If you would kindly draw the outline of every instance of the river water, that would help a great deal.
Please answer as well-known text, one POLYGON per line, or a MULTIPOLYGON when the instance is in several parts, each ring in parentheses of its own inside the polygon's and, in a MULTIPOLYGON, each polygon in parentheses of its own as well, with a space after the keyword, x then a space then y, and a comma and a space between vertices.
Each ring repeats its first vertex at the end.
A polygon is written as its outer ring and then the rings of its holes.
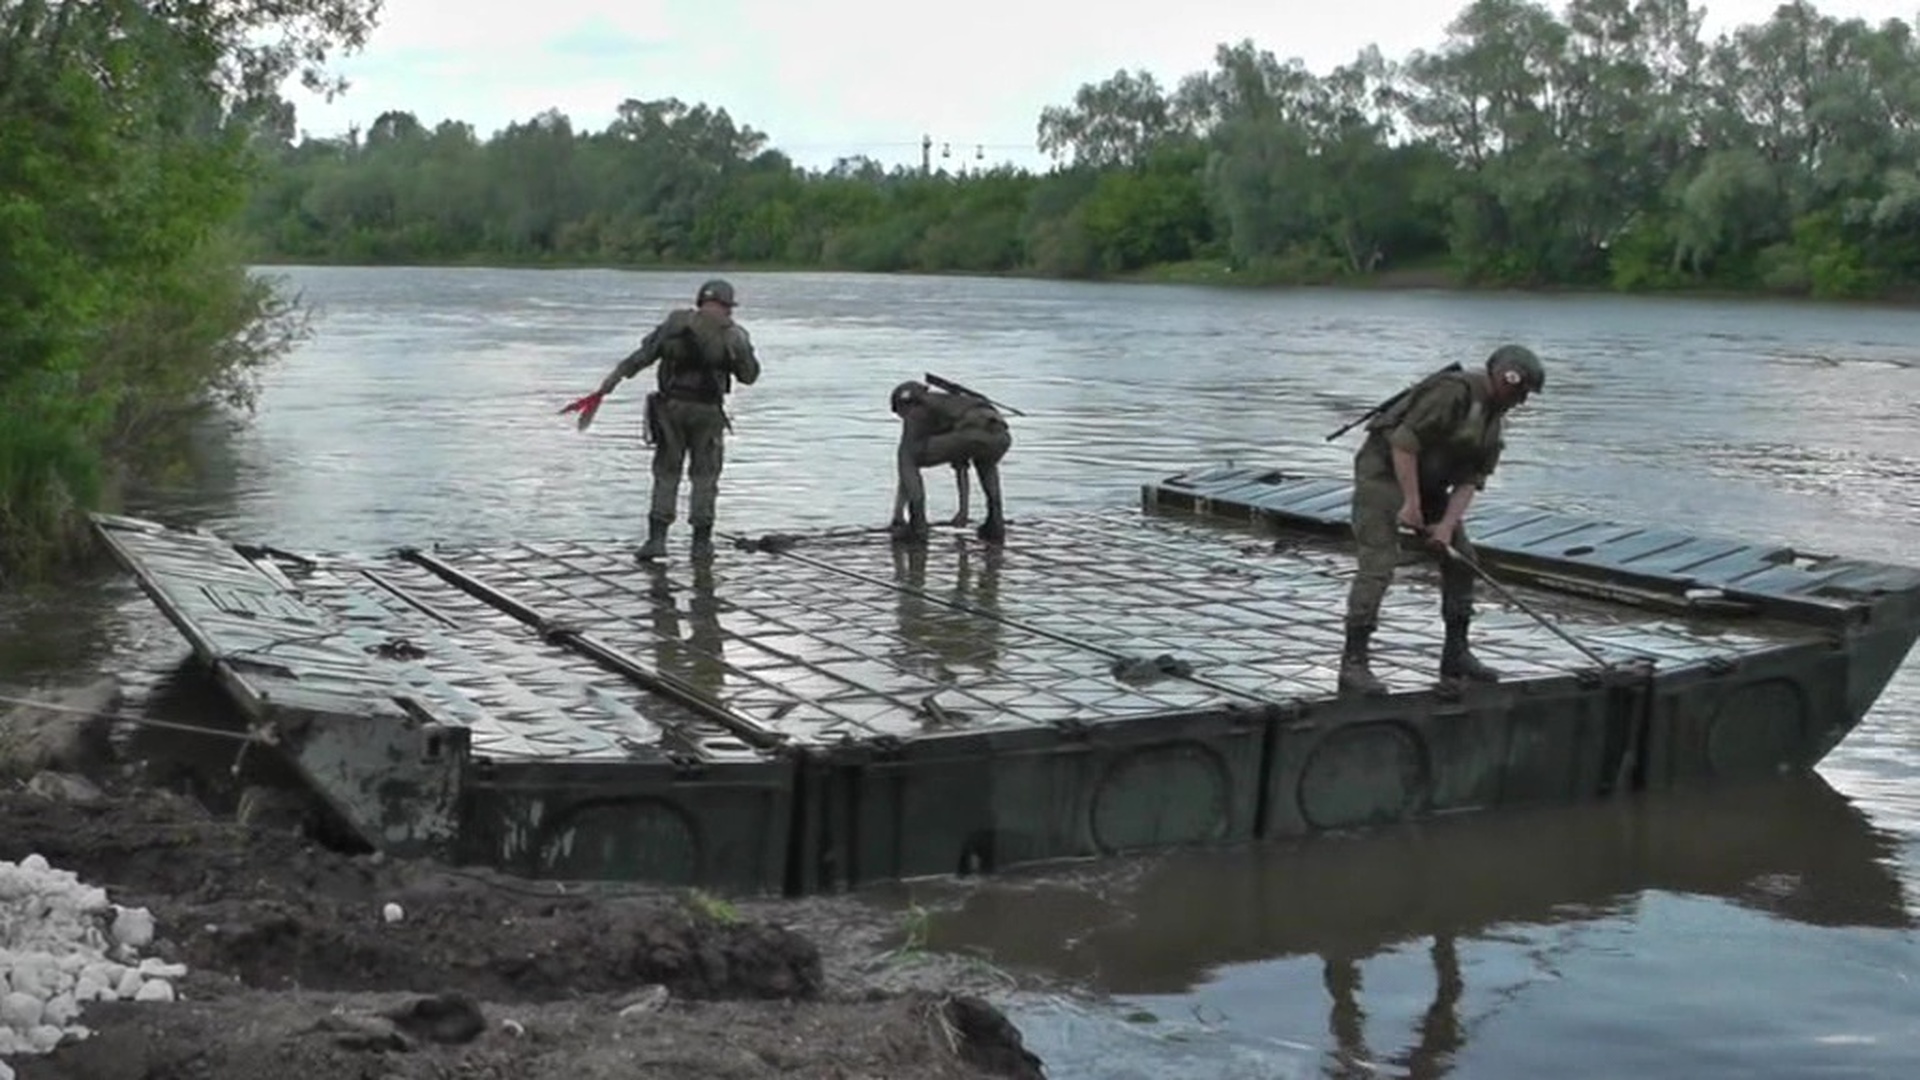
MULTIPOLYGON (((1806 782, 1448 822, 1348 839, 1139 860, 910 890, 936 909, 930 943, 1069 977, 1113 996, 1110 1007, 1025 996, 1011 1010, 1054 1078, 1372 1076, 1920 1076, 1920 944, 1912 895, 1920 873, 1920 664, 1910 660, 1863 725, 1806 782)), ((1420 373, 1518 339, 1548 358, 1549 387, 1517 415, 1495 490, 1508 499, 1873 558, 1920 561, 1920 313, 1865 307, 1604 297, 1468 296, 1424 292, 1258 291, 905 277, 739 274, 734 279, 766 368, 762 382, 735 395, 721 528, 748 532, 887 519, 895 422, 884 404, 894 382, 930 371, 974 386, 1025 412, 1004 474, 1011 516, 1136 501, 1141 480, 1230 460, 1345 471, 1354 440, 1322 435, 1420 373)), ((270 375, 256 423, 208 446, 207 475, 189 486, 141 493, 130 510, 294 549, 381 550, 404 543, 624 535, 642 530, 647 486, 637 383, 625 384, 585 435, 555 410, 593 385, 663 311, 692 294, 696 275, 604 272, 330 268, 283 270, 317 315, 315 337, 270 375)), ((124 579, 106 572, 95 581, 0 603, 0 685, 128 669, 153 707, 207 708, 180 639, 124 579)), ((931 506, 950 505, 944 478, 933 473, 931 506)))

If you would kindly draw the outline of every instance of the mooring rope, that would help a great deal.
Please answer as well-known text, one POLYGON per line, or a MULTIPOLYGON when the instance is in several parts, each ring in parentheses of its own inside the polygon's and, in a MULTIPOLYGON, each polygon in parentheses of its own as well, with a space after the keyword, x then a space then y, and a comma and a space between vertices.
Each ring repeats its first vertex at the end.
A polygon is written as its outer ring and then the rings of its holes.
POLYGON ((97 719, 137 726, 230 739, 250 743, 273 744, 274 740, 261 729, 251 729, 243 731, 166 720, 120 712, 110 712, 73 706, 37 699, 0 694, 0 704, 17 706, 97 719))

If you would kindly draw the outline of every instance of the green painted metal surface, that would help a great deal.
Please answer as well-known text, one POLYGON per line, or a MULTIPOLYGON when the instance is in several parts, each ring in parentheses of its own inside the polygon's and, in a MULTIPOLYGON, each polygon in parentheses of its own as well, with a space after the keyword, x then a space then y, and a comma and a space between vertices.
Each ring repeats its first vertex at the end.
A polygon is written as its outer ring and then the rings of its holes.
POLYGON ((1410 566, 1384 605, 1375 662, 1392 695, 1358 700, 1335 692, 1347 576, 1344 481, 1232 468, 1185 474, 1143 488, 1147 513, 1117 509, 1021 522, 1004 550, 943 530, 925 547, 897 547, 880 534, 819 534, 776 545, 741 541, 710 563, 636 564, 625 544, 581 541, 450 546, 373 555, 290 555, 122 518, 97 517, 98 534, 340 818, 383 849, 436 852, 533 876, 646 880, 742 891, 810 892, 899 877, 989 871, 1017 863, 1348 829, 1436 814, 1598 798, 1615 793, 1803 769, 1820 760, 1864 715, 1920 635, 1920 571, 1513 508, 1477 506, 1474 535, 1485 562, 1609 667, 1485 593, 1475 647, 1507 681, 1447 694, 1434 685, 1440 633, 1435 575, 1410 566))

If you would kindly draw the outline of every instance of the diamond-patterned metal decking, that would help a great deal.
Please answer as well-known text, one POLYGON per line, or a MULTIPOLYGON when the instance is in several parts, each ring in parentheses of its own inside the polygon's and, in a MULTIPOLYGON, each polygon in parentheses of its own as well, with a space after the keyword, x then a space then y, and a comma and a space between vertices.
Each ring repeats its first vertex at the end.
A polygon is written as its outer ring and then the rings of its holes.
MULTIPOLYGON (((1003 556, 993 606, 1005 619, 1037 626, 1118 654, 1177 656, 1217 683, 1268 701, 1334 694, 1352 558, 1343 553, 1307 548, 1276 551, 1271 545, 1190 523, 1121 512, 1096 512, 1024 524, 1016 547, 1003 556)), ((1563 626, 1609 661, 1651 657, 1667 668, 1777 642, 1782 638, 1719 628, 1709 637, 1647 613, 1535 596, 1531 606, 1555 608, 1563 626)), ((1378 671, 1396 690, 1430 688, 1441 640, 1437 576, 1411 555, 1382 609, 1378 671)), ((1576 649, 1482 589, 1475 649, 1514 678, 1547 676, 1592 665, 1576 649)), ((882 577, 890 552, 876 543, 811 550, 800 546, 789 556, 870 578, 882 577)), ((934 545, 926 574, 936 580, 959 557, 952 546, 934 545)))
POLYGON ((420 567, 397 559, 338 559, 262 554, 252 559, 218 537, 123 522, 109 533, 115 547, 146 571, 142 582, 210 660, 231 666, 252 690, 242 698, 290 700, 318 698, 326 707, 398 715, 395 696, 409 696, 437 706, 447 719, 469 729, 472 751, 492 757, 621 761, 657 754, 662 746, 699 752, 705 746, 733 747, 724 730, 671 700, 649 696, 618 675, 560 646, 543 643, 513 618, 450 586, 420 567))
MULTIPOLYGON (((914 734, 954 726, 1032 725, 1193 709, 1221 699, 1214 691, 1173 680, 1135 687, 1112 677, 1110 660, 1097 652, 952 608, 882 582, 860 580, 790 556, 728 553, 707 570, 679 564, 643 568, 624 548, 547 544, 435 551, 435 557, 551 619, 603 639, 638 661, 696 687, 745 721, 804 743, 827 743, 914 734)), ((995 555, 979 551, 945 554, 951 573, 978 573, 965 595, 992 599, 995 555)), ((919 556, 902 551, 902 576, 919 556)))
POLYGON ((478 860, 523 871, 807 891, 860 881, 1180 844, 1286 835, 1510 804, 1584 798, 1704 777, 1764 775, 1817 762, 1860 719, 1910 649, 1920 625, 1920 571, 1495 507, 1476 519, 1476 547, 1511 587, 1579 646, 1483 587, 1474 646, 1507 680, 1460 695, 1434 693, 1441 634, 1436 559, 1409 547, 1375 638, 1376 667, 1396 693, 1380 699, 1338 695, 1337 667, 1353 558, 1341 531, 1343 483, 1229 469, 1172 479, 1143 493, 1149 506, 1280 526, 1284 540, 1200 520, 1115 510, 1016 521, 1004 549, 943 527, 923 546, 894 545, 883 533, 832 533, 726 547, 715 560, 636 564, 626 543, 509 543, 343 557, 295 556, 129 519, 97 517, 101 537, 254 721, 338 816, 378 849, 478 860), (1589 649, 1623 667, 1598 678, 1589 649))
MULTIPOLYGON (((1914 614, 1913 602, 1920 593, 1920 568, 1803 551, 1780 545, 1698 534, 1683 528, 1615 521, 1509 503, 1496 491, 1476 499, 1469 528, 1483 561, 1506 576, 1526 578, 1634 604, 1662 598, 1678 607, 1767 614, 1807 625, 1847 628, 1878 617, 1899 623, 1914 614)), ((1182 511, 1224 520, 1264 522, 1295 533, 1350 537, 1350 483, 1344 479, 1254 466, 1218 466, 1181 473, 1142 486, 1142 502, 1151 509, 1182 511)))
MULTIPOLYGON (((624 546, 567 542, 435 549, 431 557, 556 625, 590 634, 652 671, 695 689, 747 725, 804 744, 828 744, 953 730, 1100 722, 1243 703, 1333 695, 1351 559, 1335 551, 1280 550, 1196 524, 1099 511, 1025 523, 1007 549, 991 549, 958 532, 943 532, 921 549, 894 545, 883 535, 824 538, 776 553, 729 550, 707 567, 681 560, 639 565, 624 546), (1164 655, 1191 666, 1188 675, 1157 671, 1150 662, 1164 655)), ((1535 597, 1560 612, 1562 626, 1609 660, 1652 659, 1664 670, 1806 637, 1796 630, 1698 632, 1652 614, 1535 597)), ((1413 558, 1387 599, 1379 638, 1381 674, 1399 691, 1430 688, 1440 643, 1437 579, 1413 558)), ((1475 641, 1483 657, 1516 679, 1557 675, 1591 665, 1576 649, 1485 592, 1475 641)))
POLYGON ((472 752, 495 758, 549 758, 582 761, 624 761, 666 745, 697 746, 702 740, 725 739, 725 732, 674 701, 644 695, 617 674, 559 646, 541 643, 512 617, 451 586, 421 567, 393 559, 366 565, 320 559, 312 569, 299 574, 297 584, 305 600, 337 617, 342 625, 384 635, 380 643, 395 661, 392 675, 398 687, 442 707, 448 717, 470 728, 472 752))
MULTIPOLYGON (((1334 694, 1351 557, 1336 549, 1284 548, 1198 523, 1112 510, 1023 522, 1008 548, 987 548, 964 531, 942 530, 925 547, 894 546, 884 534, 822 538, 775 553, 727 549, 710 564, 638 565, 624 545, 557 542, 436 549, 431 558, 540 617, 539 627, 404 557, 283 561, 279 585, 223 542, 203 535, 127 530, 116 541, 178 583, 202 581, 169 604, 223 637, 216 652, 239 662, 285 666, 303 683, 378 702, 400 692, 426 700, 471 731, 474 754, 503 759, 626 760, 651 748, 745 750, 712 715, 769 744, 827 745, 964 730, 1095 723, 1334 694), (700 698, 691 704, 645 687, 566 643, 541 640, 554 627, 589 635, 647 673, 667 678, 700 698)), ((1573 635, 1608 659, 1650 658, 1664 671, 1806 638, 1812 631, 1781 625, 1696 630, 1641 610, 1532 594, 1573 635)), ((1429 689, 1440 645, 1437 575, 1411 555, 1383 609, 1375 669, 1398 691, 1429 689)), ((1588 665, 1577 650, 1482 590, 1475 647, 1513 680, 1562 674, 1588 665)))

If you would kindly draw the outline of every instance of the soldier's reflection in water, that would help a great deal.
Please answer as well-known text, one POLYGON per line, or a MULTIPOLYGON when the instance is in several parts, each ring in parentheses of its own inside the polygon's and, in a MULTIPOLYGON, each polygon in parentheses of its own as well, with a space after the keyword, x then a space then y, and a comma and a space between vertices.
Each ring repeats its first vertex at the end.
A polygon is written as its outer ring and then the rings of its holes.
POLYGON ((712 700, 721 701, 726 690, 725 638, 720 621, 720 605, 712 565, 704 560, 694 561, 690 582, 676 586, 669 578, 665 566, 652 565, 647 568, 651 578, 653 645, 658 671, 684 681, 712 700))
MULTIPOLYGON (((1429 953, 1435 979, 1434 994, 1418 1025, 1415 1045, 1392 1058, 1410 1080, 1430 1080, 1449 1074, 1454 1057, 1464 1042, 1458 1009, 1464 988, 1454 934, 1442 932, 1432 939, 1429 953)), ((1327 1075, 1335 1077, 1371 1078, 1379 1074, 1379 1066, 1365 1040, 1366 1013, 1360 1004, 1361 988, 1360 961, 1367 957, 1342 951, 1323 953, 1323 982, 1330 999, 1328 1026, 1336 1048, 1327 1075)))
POLYGON ((997 666, 1002 647, 1000 622, 968 611, 968 607, 996 613, 999 608, 999 575, 1005 557, 1003 549, 955 538, 951 549, 932 544, 894 545, 893 551, 898 623, 902 646, 894 656, 904 669, 939 684, 961 681, 997 666), (952 584, 928 587, 929 558, 953 564, 952 584))
MULTIPOLYGON (((1536 981, 1531 969, 1512 983, 1482 954, 1474 1004, 1465 1002, 1461 951, 1498 950, 1519 941, 1534 963, 1549 962, 1571 977, 1610 946, 1580 940, 1588 927, 1610 935, 1621 918, 1637 923, 1644 894, 1680 894, 1736 912, 1761 913, 1782 933, 1797 936, 1807 927, 1913 932, 1900 833, 1878 826, 1816 772, 1689 790, 1639 793, 1631 800, 1513 810, 1352 836, 1125 860, 1068 881, 1004 890, 974 889, 931 921, 926 946, 945 953, 983 947, 997 963, 1047 969, 1115 994, 1180 997, 1228 965, 1250 970, 1278 960, 1300 958, 1320 977, 1326 998, 1310 1004, 1325 1021, 1323 1075, 1360 1078, 1474 1075, 1459 1059, 1467 1040, 1519 1000, 1536 981), (1386 995, 1362 981, 1371 963, 1386 970, 1386 995), (1422 950, 1427 971, 1409 970, 1422 950)), ((1698 960, 1698 945, 1665 939, 1676 961, 1698 960)), ((1290 965, 1265 977, 1292 988, 1295 976, 1290 965)), ((1618 1004, 1601 1002, 1595 1022, 1617 1019, 1618 1004)))

